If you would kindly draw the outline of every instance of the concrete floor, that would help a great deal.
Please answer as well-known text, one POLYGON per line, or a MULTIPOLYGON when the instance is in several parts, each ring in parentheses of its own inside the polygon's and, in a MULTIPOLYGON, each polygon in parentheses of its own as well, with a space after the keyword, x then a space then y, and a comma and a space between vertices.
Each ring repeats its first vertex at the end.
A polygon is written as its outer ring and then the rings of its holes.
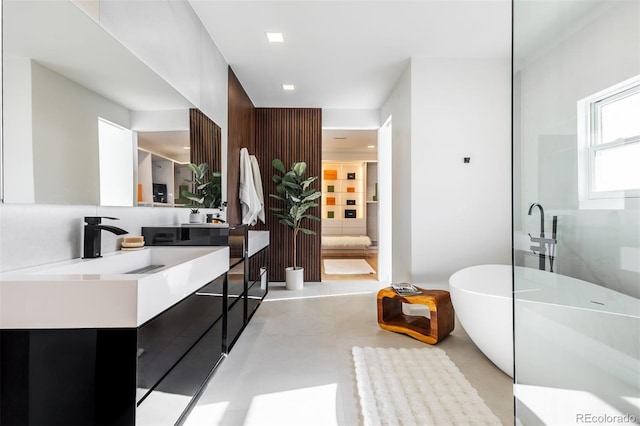
MULTIPOLYGON (((184 424, 191 426, 228 425, 337 425, 354 426, 362 424, 351 351, 352 346, 403 347, 424 347, 424 343, 404 335, 383 330, 377 325, 376 294, 382 283, 370 281, 307 283, 302 291, 288 291, 272 282, 269 294, 227 357, 217 370, 184 424)), ((495 367, 473 344, 461 326, 457 323, 454 332, 439 343, 438 347, 445 351, 504 425, 513 425, 512 379, 495 367)))

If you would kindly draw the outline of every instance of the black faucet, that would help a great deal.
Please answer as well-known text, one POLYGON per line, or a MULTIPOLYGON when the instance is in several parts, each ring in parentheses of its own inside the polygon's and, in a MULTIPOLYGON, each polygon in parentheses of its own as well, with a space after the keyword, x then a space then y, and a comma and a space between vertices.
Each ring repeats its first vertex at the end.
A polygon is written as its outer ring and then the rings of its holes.
POLYGON ((117 235, 127 234, 129 232, 114 226, 100 224, 102 219, 119 220, 118 218, 108 217, 84 217, 85 224, 84 229, 84 244, 83 248, 84 254, 83 258, 97 258, 101 257, 101 231, 103 230, 111 232, 117 235))
POLYGON ((545 238, 544 217, 544 210, 541 204, 537 203, 534 203, 529 206, 528 215, 532 215, 533 210, 536 206, 540 211, 540 238, 532 237, 530 233, 529 235, 531 242, 537 242, 539 246, 531 246, 530 248, 534 254, 538 251, 539 257, 539 270, 546 270, 546 262, 547 244, 549 245, 550 259, 550 271, 553 273, 554 247, 557 242, 556 238, 557 216, 553 216, 553 229, 552 238, 545 238))

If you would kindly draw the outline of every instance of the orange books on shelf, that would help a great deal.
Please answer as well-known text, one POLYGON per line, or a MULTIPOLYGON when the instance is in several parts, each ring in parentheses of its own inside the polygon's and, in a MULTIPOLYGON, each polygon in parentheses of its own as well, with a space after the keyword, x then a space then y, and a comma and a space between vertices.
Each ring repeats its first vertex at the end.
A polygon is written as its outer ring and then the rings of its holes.
POLYGON ((337 170, 324 170, 324 179, 327 180, 336 180, 337 178, 337 170))
POLYGON ((326 202, 327 205, 335 205, 336 200, 335 197, 327 197, 326 202))
POLYGON ((347 187, 346 190, 347 188, 347 192, 351 193, 355 192, 355 187, 347 187))

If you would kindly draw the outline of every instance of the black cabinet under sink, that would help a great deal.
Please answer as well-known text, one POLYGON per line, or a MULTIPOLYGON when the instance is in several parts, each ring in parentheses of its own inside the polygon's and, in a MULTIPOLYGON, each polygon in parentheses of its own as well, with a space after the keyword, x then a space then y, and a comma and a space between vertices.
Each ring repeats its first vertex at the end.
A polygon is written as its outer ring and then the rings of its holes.
POLYGON ((227 274, 224 273, 139 327, 122 328, 50 329, 0 329, 0 425, 135 425, 161 411, 167 424, 174 424, 185 414, 225 353, 227 274), (207 290, 214 287, 220 289, 219 294, 211 295, 207 290))
POLYGON ((214 370, 224 357, 226 342, 226 315, 227 273, 204 286, 163 313, 140 327, 138 334, 137 417, 146 424, 159 412, 163 412, 166 420, 173 424, 186 414, 214 370))
MULTIPOLYGON (((219 340, 212 343, 206 354, 209 358, 216 360, 222 356, 224 343, 222 339, 223 315, 223 296, 209 296, 202 291, 214 284, 219 285, 222 293, 224 282, 224 275, 186 298, 163 313, 140 327, 138 333, 137 356, 138 363, 137 378, 137 401, 138 405, 152 391, 156 388, 168 371, 178 364, 185 355, 197 344, 199 340, 213 328, 219 329, 219 340)), ((166 389, 166 383, 164 389, 182 395, 189 395, 190 391, 183 389, 166 389)), ((202 384, 188 385, 185 380, 183 384, 186 388, 191 389, 202 384)))
MULTIPOLYGON (((228 245, 230 252, 228 279, 228 290, 226 298, 226 324, 224 332, 225 338, 223 352, 229 352, 268 292, 267 268, 268 254, 268 244, 250 255, 249 250, 249 231, 247 225, 230 225, 225 227, 200 225, 143 227, 142 232, 147 245, 177 245, 181 246, 218 245, 228 245)), ((220 285, 212 284, 201 291, 221 295, 223 291, 220 285)))

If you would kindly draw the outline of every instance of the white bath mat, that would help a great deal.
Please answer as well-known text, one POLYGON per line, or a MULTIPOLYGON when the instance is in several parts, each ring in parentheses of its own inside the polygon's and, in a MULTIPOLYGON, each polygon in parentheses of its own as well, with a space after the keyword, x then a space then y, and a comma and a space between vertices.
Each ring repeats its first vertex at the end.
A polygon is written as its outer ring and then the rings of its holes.
POLYGON ((324 264, 325 274, 374 274, 375 270, 363 259, 325 259, 324 264))
POLYGON ((353 347, 352 351, 355 367, 358 392, 365 425, 501 425, 500 421, 487 406, 475 390, 443 350, 436 348, 412 349, 353 347))

